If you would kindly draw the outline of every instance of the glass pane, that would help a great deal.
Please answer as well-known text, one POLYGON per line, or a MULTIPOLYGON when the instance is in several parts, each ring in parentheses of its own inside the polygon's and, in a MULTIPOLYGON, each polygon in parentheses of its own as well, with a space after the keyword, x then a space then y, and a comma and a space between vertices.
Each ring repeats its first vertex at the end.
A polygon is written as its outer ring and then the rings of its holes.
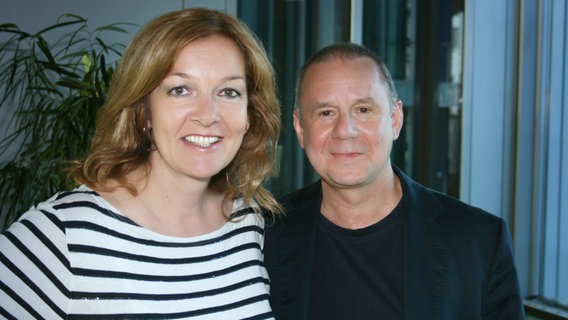
MULTIPOLYGON (((363 5, 363 16, 354 18, 354 22, 363 24, 362 43, 375 51, 385 60, 393 75, 398 92, 405 106, 405 126, 393 149, 393 162, 419 181, 429 186, 457 197, 459 193, 460 120, 461 110, 463 0, 434 0, 427 3, 416 0, 364 0, 363 5)), ((292 126, 295 83, 298 70, 306 59, 318 49, 334 42, 350 41, 351 13, 351 0, 299 0, 295 1, 277 0, 270 1, 256 0, 238 1, 238 14, 261 38, 271 55, 277 74, 278 85, 283 109, 280 162, 279 170, 271 185, 272 192, 279 195, 303 186, 317 178, 297 142, 292 126)))
POLYGON ((426 2, 414 0, 365 0, 363 4, 363 44, 375 51, 385 62, 391 71, 400 97, 404 104, 405 122, 400 138, 395 144, 393 151, 393 163, 425 185, 458 197, 459 191, 461 112, 463 8, 463 0, 435 0, 426 2))
POLYGON ((277 73, 278 88, 282 105, 282 120, 283 128, 280 141, 279 169, 277 175, 271 181, 270 189, 276 195, 280 195, 306 185, 318 178, 298 144, 292 125, 292 118, 294 102, 295 83, 298 71, 307 58, 318 49, 335 42, 349 41, 350 27, 350 1, 340 0, 295 1, 277 0, 270 1, 260 0, 247 0, 238 2, 238 16, 242 19, 259 35, 271 57, 277 73))

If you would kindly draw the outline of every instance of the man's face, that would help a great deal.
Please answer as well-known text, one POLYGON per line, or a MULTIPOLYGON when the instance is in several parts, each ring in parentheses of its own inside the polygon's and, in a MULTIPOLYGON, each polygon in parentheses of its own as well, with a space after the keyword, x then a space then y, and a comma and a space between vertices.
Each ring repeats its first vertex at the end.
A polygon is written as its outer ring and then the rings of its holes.
POLYGON ((300 144, 304 149, 309 160, 324 182, 336 188, 354 188, 379 183, 383 172, 390 169, 390 154, 393 141, 398 137, 403 121, 402 104, 400 100, 391 108, 391 100, 388 88, 382 79, 378 68, 371 58, 344 59, 336 58, 314 64, 306 71, 300 97, 301 117, 294 113, 294 127, 300 144))

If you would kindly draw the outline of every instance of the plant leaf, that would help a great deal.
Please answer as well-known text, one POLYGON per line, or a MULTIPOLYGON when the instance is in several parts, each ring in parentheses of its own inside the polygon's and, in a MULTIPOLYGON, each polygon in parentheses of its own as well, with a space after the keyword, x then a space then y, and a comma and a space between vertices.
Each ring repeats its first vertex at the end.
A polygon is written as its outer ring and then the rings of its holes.
POLYGON ((0 45, 0 114, 8 114, 13 131, 6 133, 0 141, 0 153, 9 151, 15 155, 0 163, 0 228, 6 228, 31 206, 45 199, 55 192, 67 188, 69 180, 63 168, 72 160, 82 158, 88 151, 98 109, 103 105, 116 62, 110 63, 109 54, 120 56, 125 45, 115 43, 109 44, 103 40, 101 32, 126 32, 116 24, 100 27, 91 32, 85 18, 71 14, 60 16, 56 23, 34 34, 23 31, 13 24, 0 24, 0 37, 7 40, 0 45), (7 110, 9 104, 14 110, 7 110))

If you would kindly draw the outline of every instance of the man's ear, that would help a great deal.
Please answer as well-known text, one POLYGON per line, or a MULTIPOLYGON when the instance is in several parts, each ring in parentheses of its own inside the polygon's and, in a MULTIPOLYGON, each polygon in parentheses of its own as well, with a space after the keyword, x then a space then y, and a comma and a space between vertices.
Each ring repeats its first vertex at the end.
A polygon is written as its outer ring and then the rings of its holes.
POLYGON ((393 107, 393 109, 391 113, 391 124, 393 132, 392 131, 393 136, 393 140, 397 140, 399 136, 403 126, 404 119, 403 108, 403 104, 401 100, 397 99, 393 107))
POLYGON ((298 139, 298 141, 301 147, 304 148, 303 135, 303 130, 301 122, 300 116, 297 111, 294 111, 293 114, 293 124, 296 135, 298 139))

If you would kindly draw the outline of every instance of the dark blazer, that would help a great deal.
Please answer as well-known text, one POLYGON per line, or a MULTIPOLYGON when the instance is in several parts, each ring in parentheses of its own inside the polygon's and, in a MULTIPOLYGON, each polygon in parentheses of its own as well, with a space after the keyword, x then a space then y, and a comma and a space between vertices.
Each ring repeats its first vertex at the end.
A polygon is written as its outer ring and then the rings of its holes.
MULTIPOLYGON (((425 319, 432 320, 455 319, 483 319, 510 320, 525 319, 519 288, 510 234, 505 222, 501 218, 420 185, 394 167, 401 181, 403 193, 402 201, 406 212, 404 219, 405 279, 405 319, 425 319)), ((296 320, 307 319, 314 251, 315 229, 322 199, 321 180, 309 186, 285 196, 280 200, 286 211, 286 216, 275 221, 267 220, 264 253, 265 262, 271 282, 271 303, 276 320, 296 320)))

